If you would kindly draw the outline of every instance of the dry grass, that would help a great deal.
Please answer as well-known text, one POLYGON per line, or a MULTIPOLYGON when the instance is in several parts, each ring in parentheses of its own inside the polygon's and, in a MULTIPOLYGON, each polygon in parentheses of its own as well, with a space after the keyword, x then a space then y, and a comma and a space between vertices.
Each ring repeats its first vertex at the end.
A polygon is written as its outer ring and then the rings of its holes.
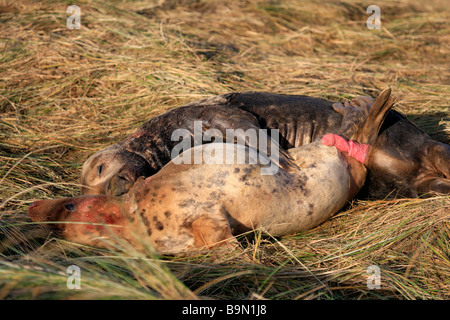
POLYGON ((280 240, 264 238, 249 244, 242 252, 212 263, 209 256, 181 258, 157 257, 153 254, 142 255, 127 248, 116 250, 98 250, 47 237, 27 219, 26 209, 33 199, 79 195, 78 178, 82 162, 96 150, 122 139, 149 118, 182 104, 208 96, 233 91, 261 90, 281 93, 304 94, 338 100, 362 94, 374 95, 389 85, 397 97, 397 109, 406 114, 422 129, 436 139, 450 143, 449 106, 449 12, 445 1, 378 1, 382 15, 382 30, 368 30, 365 25, 367 3, 335 0, 319 4, 313 1, 209 1, 205 0, 117 1, 76 1, 82 11, 81 30, 66 29, 66 7, 73 3, 57 1, 0 1, 0 298, 93 298, 172 299, 176 298, 259 299, 446 299, 450 298, 450 197, 359 202, 314 230, 280 240), (77 263, 82 269, 82 291, 66 289, 66 266, 77 263), (381 290, 367 289, 367 268, 377 264, 381 270, 381 290))

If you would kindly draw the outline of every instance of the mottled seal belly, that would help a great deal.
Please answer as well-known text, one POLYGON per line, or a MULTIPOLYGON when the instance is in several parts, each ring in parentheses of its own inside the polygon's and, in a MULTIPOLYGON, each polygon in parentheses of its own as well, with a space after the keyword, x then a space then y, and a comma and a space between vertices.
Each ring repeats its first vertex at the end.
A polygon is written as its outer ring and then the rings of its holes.
MULTIPOLYGON (((317 141, 309 145, 291 150, 294 157, 299 153, 299 168, 289 172, 281 169, 273 175, 261 175, 260 171, 264 166, 260 164, 203 165, 191 166, 182 171, 183 175, 172 180, 169 173, 173 170, 182 173, 176 166, 170 163, 150 180, 145 180, 149 188, 153 184, 166 184, 165 190, 170 187, 179 194, 170 194, 169 201, 178 202, 178 208, 174 209, 185 211, 182 216, 187 217, 193 214, 225 219, 230 226, 230 232, 234 235, 250 230, 258 229, 276 236, 282 236, 309 229, 324 221, 343 207, 348 200, 352 182, 347 157, 333 147, 326 146, 317 141)), ((221 144, 225 152, 246 152, 250 159, 258 157, 258 153, 255 149, 233 144, 221 144)), ((192 149, 192 152, 206 147, 199 146, 192 149)), ((148 210, 160 210, 157 206, 148 210)), ((156 191, 157 198, 163 196, 156 191)))

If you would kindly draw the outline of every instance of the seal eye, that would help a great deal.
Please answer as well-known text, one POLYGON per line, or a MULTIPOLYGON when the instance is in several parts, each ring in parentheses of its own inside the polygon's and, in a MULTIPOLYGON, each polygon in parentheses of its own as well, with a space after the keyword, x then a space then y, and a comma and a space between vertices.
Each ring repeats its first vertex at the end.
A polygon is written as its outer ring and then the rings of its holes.
POLYGON ((104 164, 98 166, 98 175, 101 175, 103 171, 104 168, 103 165, 104 164))
POLYGON ((67 210, 72 211, 76 208, 75 207, 73 203, 68 203, 64 205, 64 206, 67 210))

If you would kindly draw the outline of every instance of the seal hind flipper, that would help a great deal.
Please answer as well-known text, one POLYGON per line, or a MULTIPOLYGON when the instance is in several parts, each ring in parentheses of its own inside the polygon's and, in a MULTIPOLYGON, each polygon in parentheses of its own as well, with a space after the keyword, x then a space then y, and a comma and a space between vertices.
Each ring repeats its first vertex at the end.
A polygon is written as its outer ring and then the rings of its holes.
POLYGON ((388 113, 394 104, 395 100, 391 95, 391 89, 387 88, 381 92, 370 109, 368 117, 363 127, 359 136, 356 140, 361 143, 370 144, 374 144, 378 136, 379 131, 388 113))
POLYGON ((374 144, 378 136, 378 133, 388 113, 396 100, 391 95, 391 89, 387 88, 380 93, 376 100, 366 96, 361 96, 345 102, 344 104, 338 103, 332 104, 335 110, 343 115, 341 126, 337 133, 348 139, 354 140, 366 144, 374 144))
POLYGON ((364 124, 368 117, 370 109, 376 101, 372 98, 367 96, 359 96, 343 103, 334 103, 332 106, 334 110, 343 115, 343 119, 340 127, 337 133, 346 138, 351 139, 355 139, 360 133, 364 124))

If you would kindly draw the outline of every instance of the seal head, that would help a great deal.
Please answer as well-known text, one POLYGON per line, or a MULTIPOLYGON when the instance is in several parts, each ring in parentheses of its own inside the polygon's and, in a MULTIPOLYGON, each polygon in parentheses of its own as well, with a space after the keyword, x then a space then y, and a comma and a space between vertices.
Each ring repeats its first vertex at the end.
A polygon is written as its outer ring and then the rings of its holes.
POLYGON ((130 189, 139 176, 149 176, 155 173, 154 171, 145 159, 137 153, 131 152, 122 148, 117 144, 101 150, 93 155, 83 164, 80 182, 82 185, 82 194, 86 195, 103 194, 118 196, 130 189))

